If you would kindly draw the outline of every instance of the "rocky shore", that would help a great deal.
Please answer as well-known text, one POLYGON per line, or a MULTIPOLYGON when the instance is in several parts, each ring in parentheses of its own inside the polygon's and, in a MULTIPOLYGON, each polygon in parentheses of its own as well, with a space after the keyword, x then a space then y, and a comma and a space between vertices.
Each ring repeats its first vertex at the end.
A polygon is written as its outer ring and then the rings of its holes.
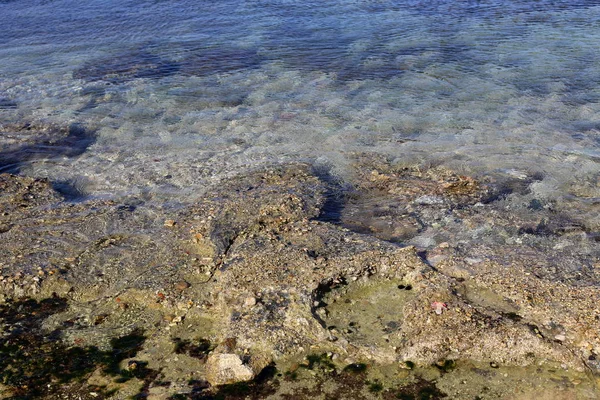
POLYGON ((376 155, 356 154, 351 182, 340 182, 308 164, 285 164, 245 172, 207 190, 203 199, 193 204, 157 204, 141 199, 66 201, 48 181, 9 174, 0 174, 0 313, 2 341, 0 345, 0 398, 151 398, 393 399, 598 398, 600 377, 600 243, 594 227, 531 192, 536 177, 501 181, 492 177, 473 179, 439 167, 401 166, 376 155))

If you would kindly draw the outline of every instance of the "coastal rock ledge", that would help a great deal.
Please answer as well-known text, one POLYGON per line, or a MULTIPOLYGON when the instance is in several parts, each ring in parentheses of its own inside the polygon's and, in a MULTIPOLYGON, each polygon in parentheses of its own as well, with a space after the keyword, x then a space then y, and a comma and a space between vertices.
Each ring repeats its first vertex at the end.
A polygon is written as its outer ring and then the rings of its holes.
POLYGON ((0 314, 4 343, 0 349, 0 398, 24 396, 51 398, 61 393, 79 394, 82 398, 122 398, 139 395, 150 398, 308 398, 327 389, 338 398, 393 398, 402 394, 431 393, 430 398, 519 398, 559 391, 567 397, 596 398, 600 368, 600 244, 584 223, 548 207, 506 207, 512 204, 536 204, 523 181, 507 192, 511 182, 465 177, 441 168, 396 166, 386 159, 357 154, 352 176, 342 183, 304 164, 275 165, 245 173, 214 186, 196 204, 163 205, 137 199, 64 202, 47 181, 6 174, 0 175, 0 314), (52 366, 25 362, 35 356, 52 366))

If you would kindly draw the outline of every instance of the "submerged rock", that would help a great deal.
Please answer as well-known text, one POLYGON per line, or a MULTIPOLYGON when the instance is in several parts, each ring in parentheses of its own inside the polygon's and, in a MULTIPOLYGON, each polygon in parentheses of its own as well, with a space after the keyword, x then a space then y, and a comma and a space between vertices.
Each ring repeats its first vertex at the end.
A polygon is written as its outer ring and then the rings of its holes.
POLYGON ((259 55, 256 50, 220 46, 212 48, 205 48, 191 49, 181 61, 180 73, 185 75, 200 76, 206 76, 225 73, 233 73, 243 70, 259 68, 263 60, 259 55))
POLYGON ((73 72, 73 78, 78 79, 82 79, 89 82, 100 81, 106 81, 117 84, 127 82, 139 78, 145 78, 156 79, 172 75, 178 72, 180 67, 178 63, 163 58, 150 52, 142 50, 134 50, 130 52, 126 52, 92 60, 87 62, 73 72))
POLYGON ((10 172, 15 173, 19 171, 23 163, 39 160, 41 161, 58 157, 73 157, 83 154, 96 140, 94 131, 79 124, 72 124, 68 126, 62 126, 26 123, 21 125, 4 125, 0 127, 0 172, 10 172))

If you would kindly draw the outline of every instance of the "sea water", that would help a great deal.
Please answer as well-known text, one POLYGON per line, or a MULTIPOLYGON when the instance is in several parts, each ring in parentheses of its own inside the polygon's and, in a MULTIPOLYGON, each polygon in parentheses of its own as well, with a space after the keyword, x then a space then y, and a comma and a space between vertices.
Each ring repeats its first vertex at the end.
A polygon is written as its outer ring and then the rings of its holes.
MULTIPOLYGON (((94 135, 76 156, 48 151, 45 157, 17 157, 19 173, 70 184, 81 196, 114 198, 143 194, 147 200, 193 201, 206 187, 247 169, 276 162, 305 161, 324 169, 342 181, 348 178, 353 153, 371 152, 405 165, 442 165, 464 174, 533 181, 536 200, 572 204, 593 228, 600 226, 600 28, 600 1, 406 0, 253 0, 158 0, 143 2, 128 0, 0 0, 0 123, 4 126, 78 126, 94 135)), ((19 132, 12 132, 10 140, 18 142, 19 132)), ((3 132, 0 143, 6 145, 8 138, 3 132)))

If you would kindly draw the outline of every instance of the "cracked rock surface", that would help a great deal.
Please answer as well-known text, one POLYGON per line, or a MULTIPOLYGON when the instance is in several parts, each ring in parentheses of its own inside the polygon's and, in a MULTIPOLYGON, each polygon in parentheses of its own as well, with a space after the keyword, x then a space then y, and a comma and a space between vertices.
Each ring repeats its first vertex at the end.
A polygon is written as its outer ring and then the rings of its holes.
MULTIPOLYGON (((463 371, 491 366, 483 372, 493 374, 497 368, 507 368, 517 377, 530 368, 551 371, 572 382, 568 389, 583 398, 596 391, 600 352, 600 283, 599 244, 584 224, 547 207, 508 208, 528 195, 525 187, 507 194, 505 182, 467 177, 439 168, 396 167, 386 159, 357 154, 354 180, 342 187, 303 164, 277 165, 232 177, 230 181, 207 191, 203 199, 193 204, 157 204, 137 198, 64 202, 47 181, 6 174, 0 176, 2 213, 0 217, 0 298, 7 310, 22 299, 64 299, 64 306, 44 318, 35 328, 61 346, 110 352, 117 340, 138 331, 144 340, 120 360, 116 380, 100 362, 70 391, 119 398, 124 392, 158 398, 179 393, 197 398, 216 392, 221 385, 254 379, 271 366, 294 372, 307 355, 327 354, 327 360, 309 361, 306 368, 320 365, 335 384, 345 366, 368 364, 371 371, 398 368, 400 373, 376 375, 384 387, 410 369, 422 371, 419 380, 436 369, 438 384, 450 398, 461 398, 459 385, 452 382, 449 366, 473 365, 463 371)), ((494 389, 499 399, 517 386, 524 393, 535 393, 535 383, 521 382, 515 386, 494 389)), ((1 394, 14 395, 19 389, 4 378, 1 394)), ((268 394, 276 398, 295 384, 291 381, 268 394)), ((13 333, 7 311, 2 317, 5 336, 13 333)), ((50 385, 40 396, 59 394, 61 385, 50 385)), ((374 389, 355 398, 376 397, 374 389)), ((423 389, 414 378, 410 390, 423 389)), ((2 357, 3 367, 10 367, 11 361, 2 357)), ((468 394, 479 395, 475 383, 468 394)))

